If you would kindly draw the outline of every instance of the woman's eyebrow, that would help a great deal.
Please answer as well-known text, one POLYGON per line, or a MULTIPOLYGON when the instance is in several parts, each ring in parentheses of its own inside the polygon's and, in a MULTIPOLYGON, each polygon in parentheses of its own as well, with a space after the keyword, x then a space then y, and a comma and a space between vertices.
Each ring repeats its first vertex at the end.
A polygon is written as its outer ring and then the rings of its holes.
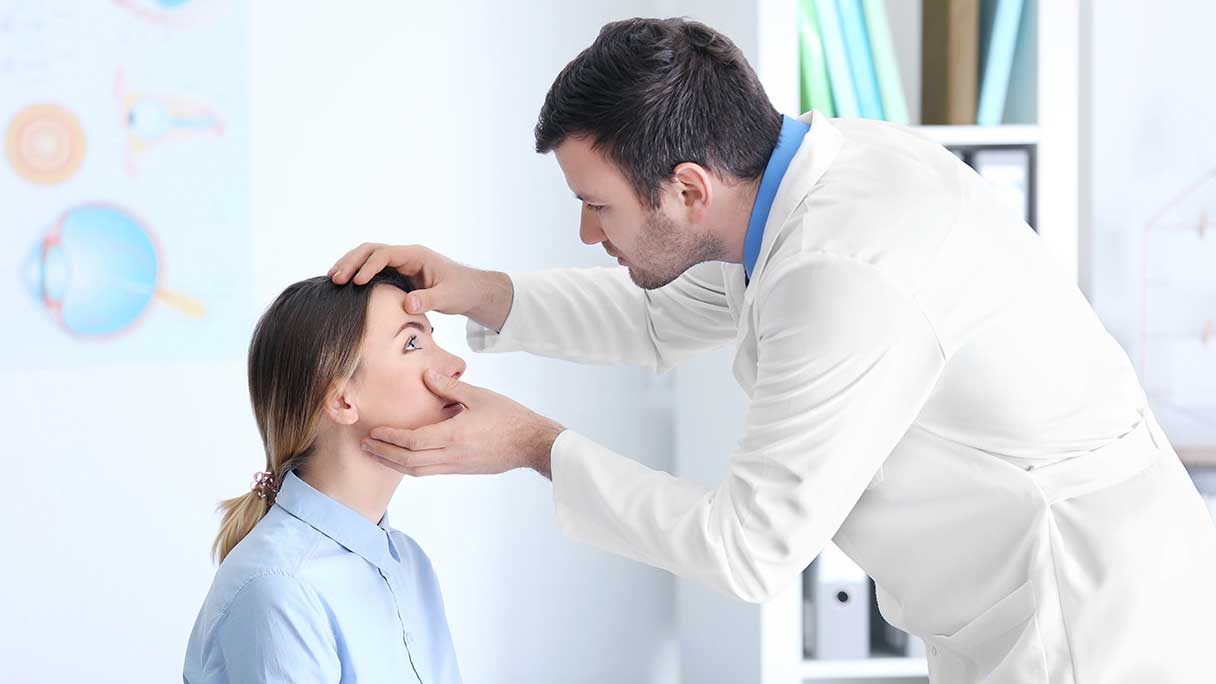
POLYGON ((408 328, 415 328, 421 332, 425 332, 429 334, 433 334, 433 325, 430 330, 429 330, 419 323, 415 321, 409 320, 402 324, 398 331, 394 334, 394 338, 398 336, 403 331, 408 328))

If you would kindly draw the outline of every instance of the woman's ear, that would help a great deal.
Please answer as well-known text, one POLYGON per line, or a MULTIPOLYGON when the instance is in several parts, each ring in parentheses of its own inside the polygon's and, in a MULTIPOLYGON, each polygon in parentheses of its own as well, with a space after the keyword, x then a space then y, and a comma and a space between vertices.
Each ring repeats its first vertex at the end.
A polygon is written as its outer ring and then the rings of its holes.
POLYGON ((325 414, 335 423, 341 425, 354 425, 359 419, 352 383, 346 382, 332 392, 327 398, 324 405, 325 414))

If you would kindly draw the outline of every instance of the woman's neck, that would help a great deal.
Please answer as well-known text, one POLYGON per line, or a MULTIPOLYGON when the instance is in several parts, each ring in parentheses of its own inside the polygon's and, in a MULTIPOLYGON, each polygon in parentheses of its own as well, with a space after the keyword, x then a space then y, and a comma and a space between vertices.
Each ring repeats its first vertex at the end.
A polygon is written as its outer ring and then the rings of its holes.
POLYGON ((363 516, 375 525, 380 522, 394 493, 402 479, 402 474, 380 463, 359 449, 359 437, 352 427, 343 427, 318 436, 314 452, 297 475, 310 486, 363 516))

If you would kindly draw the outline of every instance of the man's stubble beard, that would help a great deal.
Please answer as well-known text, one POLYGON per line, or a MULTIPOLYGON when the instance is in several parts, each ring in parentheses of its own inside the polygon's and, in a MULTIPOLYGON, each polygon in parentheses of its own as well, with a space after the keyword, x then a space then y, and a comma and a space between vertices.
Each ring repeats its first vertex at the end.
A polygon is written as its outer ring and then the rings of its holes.
POLYGON ((646 290, 658 289, 672 282, 691 267, 703 262, 721 258, 721 239, 709 232, 695 234, 679 230, 678 224, 657 210, 649 213, 637 246, 637 251, 628 270, 631 280, 639 287, 646 290))

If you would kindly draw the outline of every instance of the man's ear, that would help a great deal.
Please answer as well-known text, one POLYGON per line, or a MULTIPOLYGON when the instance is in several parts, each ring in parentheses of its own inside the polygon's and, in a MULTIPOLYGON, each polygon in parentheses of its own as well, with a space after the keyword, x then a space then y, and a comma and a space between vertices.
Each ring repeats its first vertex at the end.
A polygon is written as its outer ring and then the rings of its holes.
POLYGON ((679 195, 680 206, 691 223, 698 223, 704 221, 707 216, 713 200, 714 187, 712 174, 704 167, 692 162, 683 162, 676 166, 673 173, 679 195))
POLYGON ((358 421, 359 417, 354 395, 354 390, 351 382, 345 382, 328 395, 323 406, 326 415, 335 423, 341 425, 352 425, 358 421))

